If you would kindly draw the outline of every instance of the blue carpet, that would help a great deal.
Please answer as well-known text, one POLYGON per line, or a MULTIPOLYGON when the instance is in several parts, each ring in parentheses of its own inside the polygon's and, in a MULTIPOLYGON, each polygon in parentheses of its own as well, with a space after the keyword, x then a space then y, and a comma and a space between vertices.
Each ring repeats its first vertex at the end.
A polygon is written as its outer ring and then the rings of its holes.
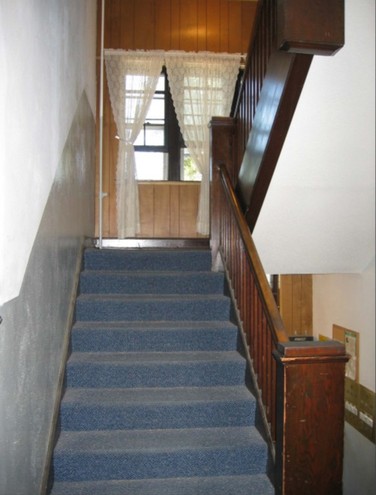
POLYGON ((246 386, 246 361, 242 355, 237 328, 231 320, 231 301, 225 294, 224 275, 210 272, 211 256, 208 250, 106 250, 88 249, 85 253, 80 282, 80 293, 76 302, 76 320, 72 330, 71 353, 66 366, 66 388, 61 404, 58 437, 52 460, 50 495, 272 495, 274 490, 267 475, 268 449, 256 426, 257 407, 255 399, 246 386))

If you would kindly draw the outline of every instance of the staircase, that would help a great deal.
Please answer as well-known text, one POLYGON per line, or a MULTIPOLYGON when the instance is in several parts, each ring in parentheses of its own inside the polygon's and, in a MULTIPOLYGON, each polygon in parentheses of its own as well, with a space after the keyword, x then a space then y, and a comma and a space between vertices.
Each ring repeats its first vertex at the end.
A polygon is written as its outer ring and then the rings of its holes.
POLYGON ((231 300, 225 293, 224 275, 210 271, 211 259, 209 250, 107 250, 87 249, 84 256, 84 267, 80 279, 80 293, 76 302, 76 321, 72 330, 72 352, 66 366, 66 389, 61 404, 59 437, 54 451, 51 472, 52 485, 51 495, 273 495, 274 490, 266 474, 268 461, 267 446, 256 427, 256 401, 246 385, 246 361, 243 356, 237 327, 231 321, 231 300))

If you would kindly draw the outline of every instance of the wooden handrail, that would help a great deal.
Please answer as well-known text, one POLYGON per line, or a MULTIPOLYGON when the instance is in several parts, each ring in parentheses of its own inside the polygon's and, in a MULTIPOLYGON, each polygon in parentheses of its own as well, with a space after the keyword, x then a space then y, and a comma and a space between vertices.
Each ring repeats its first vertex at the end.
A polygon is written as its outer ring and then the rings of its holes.
MULTIPOLYGON (((213 183, 215 203, 211 212, 220 217, 217 238, 218 248, 229 282, 250 361, 251 375, 270 443, 271 452, 275 462, 274 471, 276 495, 294 495, 298 493, 313 495, 341 494, 343 450, 344 408, 344 388, 345 366, 348 359, 344 344, 334 341, 291 342, 285 330, 250 232, 238 201, 225 165, 214 160, 213 183)), ((220 130, 214 125, 214 135, 220 130)), ((213 136, 214 143, 218 140, 213 136)))
POLYGON ((234 143, 236 154, 233 166, 236 179, 236 191, 251 231, 253 231, 270 183, 314 54, 333 54, 344 44, 344 0, 259 0, 254 32, 248 51, 244 73, 235 110, 232 115, 236 124, 236 139, 234 143))
POLYGON ((289 338, 286 331, 275 300, 260 259, 244 216, 241 210, 240 204, 231 183, 230 177, 224 164, 219 164, 218 169, 225 193, 240 233, 241 238, 244 244, 245 251, 250 263, 251 270, 253 271, 263 305, 265 309, 265 314, 270 326, 272 333, 274 345, 278 345, 278 343, 288 342, 289 338))
POLYGON ((313 56, 318 53, 332 54, 343 45, 344 4, 342 0, 260 0, 255 33, 249 50, 244 77, 235 113, 231 118, 213 118, 211 123, 212 163, 211 186, 211 243, 214 270, 222 263, 226 272, 245 343, 254 386, 268 435, 275 464, 275 487, 277 495, 340 495, 342 482, 345 365, 348 359, 344 345, 337 342, 290 342, 281 318, 251 235, 264 199, 313 56), (265 111, 269 108, 275 112, 265 120, 265 111), (260 150, 259 142, 265 143, 265 148, 260 150))

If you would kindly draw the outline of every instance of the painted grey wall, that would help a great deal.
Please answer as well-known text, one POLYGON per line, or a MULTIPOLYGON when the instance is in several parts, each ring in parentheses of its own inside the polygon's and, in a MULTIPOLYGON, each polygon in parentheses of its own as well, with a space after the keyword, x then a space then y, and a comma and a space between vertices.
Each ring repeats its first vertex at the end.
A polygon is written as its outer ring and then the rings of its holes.
POLYGON ((80 100, 61 158, 37 236, 31 254, 19 296, 1 307, 2 322, 0 331, 0 495, 35 495, 39 494, 46 454, 47 443, 51 422, 64 341, 67 336, 68 315, 78 258, 84 236, 93 236, 94 222, 95 121, 85 91, 80 100))

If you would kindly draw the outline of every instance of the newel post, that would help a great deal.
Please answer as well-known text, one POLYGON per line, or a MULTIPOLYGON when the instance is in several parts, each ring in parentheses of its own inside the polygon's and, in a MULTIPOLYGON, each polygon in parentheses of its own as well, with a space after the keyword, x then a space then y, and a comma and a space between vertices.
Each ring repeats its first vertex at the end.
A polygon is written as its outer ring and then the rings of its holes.
POLYGON ((210 236, 210 241, 212 256, 212 265, 214 270, 218 269, 218 255, 219 243, 220 221, 219 189, 220 185, 219 174, 217 168, 219 164, 225 164, 230 175, 234 179, 232 171, 234 164, 234 148, 233 143, 235 128, 235 122, 233 118, 227 117, 213 117, 210 123, 210 157, 211 161, 210 178, 211 229, 210 236))
POLYGON ((344 345, 334 341, 324 342, 297 343, 291 342, 279 344, 274 354, 277 364, 277 414, 276 437, 276 495, 342 495, 343 446, 344 424, 344 389, 345 365, 348 359, 344 345))

